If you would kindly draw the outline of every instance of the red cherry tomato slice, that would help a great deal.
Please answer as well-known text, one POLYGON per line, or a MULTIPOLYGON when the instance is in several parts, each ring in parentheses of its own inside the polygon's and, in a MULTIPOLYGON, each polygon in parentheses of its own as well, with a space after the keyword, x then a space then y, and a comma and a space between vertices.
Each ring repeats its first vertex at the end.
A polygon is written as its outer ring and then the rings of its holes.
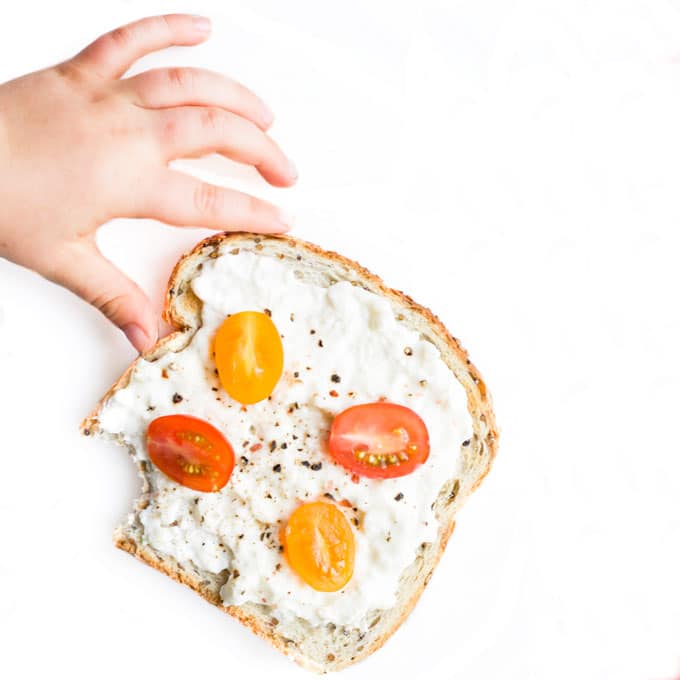
POLYGON ((335 461, 353 473, 371 478, 392 478, 409 474, 419 465, 426 461, 429 455, 429 435, 424 422, 415 412, 404 406, 387 402, 375 402, 351 407, 337 415, 332 424, 329 442, 329 450, 335 461))
POLYGON ((234 455, 232 447, 223 435, 212 425, 200 419, 185 415, 170 415, 157 418, 149 424, 147 432, 147 446, 150 459, 165 475, 182 485, 197 491, 214 492, 225 486, 231 476, 234 465, 234 455))

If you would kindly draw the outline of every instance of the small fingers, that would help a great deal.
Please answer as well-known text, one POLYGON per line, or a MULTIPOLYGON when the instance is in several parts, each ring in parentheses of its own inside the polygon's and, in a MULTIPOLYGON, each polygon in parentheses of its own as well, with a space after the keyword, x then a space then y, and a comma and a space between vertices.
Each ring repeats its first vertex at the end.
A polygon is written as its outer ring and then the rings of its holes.
POLYGON ((179 107, 155 112, 159 139, 166 160, 200 156, 215 152, 219 153, 236 161, 254 166, 266 181, 275 186, 289 186, 294 183, 297 177, 297 171, 292 163, 283 153, 271 138, 250 121, 233 113, 214 107, 179 107))
POLYGON ((287 231, 290 227, 290 221, 284 213, 270 203, 241 192, 212 185, 185 174, 167 169, 162 173, 153 189, 145 211, 145 216, 178 226, 206 227, 219 230, 236 231, 240 230, 263 233, 279 233, 287 231))
POLYGON ((151 304, 147 296, 138 286, 102 255, 93 241, 84 241, 71 244, 61 252, 55 255, 55 260, 58 264, 50 278, 70 290, 101 311, 108 319, 122 330, 138 351, 142 352, 151 348, 157 340, 157 324, 151 304))
POLYGON ((90 69, 103 78, 119 78, 135 61, 149 53, 174 45, 195 45, 205 40, 210 32, 210 23, 207 18, 181 14, 171 14, 145 18, 118 28, 100 37, 73 58, 72 63, 85 69, 90 69))
POLYGON ((273 114, 260 98, 243 85, 220 74, 202 69, 186 67, 175 67, 150 70, 122 81, 123 87, 132 93, 137 103, 143 107, 155 109, 184 106, 212 106, 221 108, 246 118, 263 130, 268 129, 273 121, 273 114))

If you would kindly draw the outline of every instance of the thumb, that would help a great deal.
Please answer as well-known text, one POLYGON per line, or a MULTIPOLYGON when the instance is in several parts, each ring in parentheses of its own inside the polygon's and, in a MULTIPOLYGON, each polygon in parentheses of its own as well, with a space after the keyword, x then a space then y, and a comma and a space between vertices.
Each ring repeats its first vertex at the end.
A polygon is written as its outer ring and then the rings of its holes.
POLYGON ((70 290, 103 313, 108 319, 121 329, 134 347, 141 352, 148 350, 154 345, 157 339, 157 324, 150 301, 142 289, 124 274, 102 255, 93 240, 71 244, 68 250, 60 259, 57 271, 52 271, 51 279, 70 290))

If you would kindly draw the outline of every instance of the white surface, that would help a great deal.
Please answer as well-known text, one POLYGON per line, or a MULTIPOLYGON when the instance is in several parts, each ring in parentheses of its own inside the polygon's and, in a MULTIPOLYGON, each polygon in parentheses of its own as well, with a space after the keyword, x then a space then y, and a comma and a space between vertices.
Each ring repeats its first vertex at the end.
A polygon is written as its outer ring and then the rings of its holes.
MULTIPOLYGON (((677 431, 680 331, 677 231, 680 217, 680 3, 660 0, 460 2, 187 2, 180 8, 206 12, 215 18, 214 38, 205 47, 171 51, 147 60, 147 64, 188 63, 224 70, 254 86, 278 113, 274 133, 299 166, 302 178, 294 191, 268 190, 244 172, 238 183, 275 198, 299 215, 298 235, 350 255, 435 310, 469 349, 493 391, 503 435, 497 466, 463 512, 450 546, 414 614, 380 653, 343 674, 348 678, 427 676, 468 680, 550 678, 670 680, 680 672, 680 454, 677 431)), ((263 643, 190 592, 113 548, 109 536, 139 488, 131 464, 122 451, 79 438, 76 424, 134 356, 121 334, 80 301, 30 273, 0 261, 0 411, 2 419, 0 494, 0 665, 3 677, 240 677, 307 677, 263 643)), ((174 2, 43 3, 25 0, 2 10, 0 80, 66 57, 95 35, 121 21, 181 6, 174 2)), ((177 256, 203 234, 150 224, 117 223, 101 230, 101 245, 109 256, 144 285, 159 306, 164 282, 177 256)))

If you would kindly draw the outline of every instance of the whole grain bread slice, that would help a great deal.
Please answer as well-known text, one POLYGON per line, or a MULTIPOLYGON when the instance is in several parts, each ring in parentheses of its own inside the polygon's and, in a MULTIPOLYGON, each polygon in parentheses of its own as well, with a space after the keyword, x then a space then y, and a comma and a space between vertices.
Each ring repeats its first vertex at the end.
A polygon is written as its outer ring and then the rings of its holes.
MULTIPOLYGON (((338 281, 347 281, 388 299, 398 322, 419 333, 439 350, 442 359, 465 388, 474 432, 469 445, 462 447, 463 473, 457 478, 443 480, 434 508, 439 524, 437 541, 420 545, 412 564, 401 574, 395 607, 370 612, 368 631, 331 624, 316 628, 299 618, 291 622, 278 622, 269 606, 258 604, 224 606, 220 597, 220 588, 230 576, 227 571, 216 574, 200 570, 191 562, 182 563, 156 550, 146 541, 139 515, 154 492, 152 475, 144 462, 138 464, 143 483, 143 491, 127 521, 116 530, 114 538, 117 546, 199 593, 204 598, 227 612, 304 667, 321 673, 341 669, 369 655, 381 647, 412 610, 438 562, 454 527, 455 514, 488 473, 497 449, 498 435, 490 396, 480 375, 457 339, 453 337, 435 315, 403 293, 386 287, 380 279, 355 262, 310 243, 284 236, 261 236, 245 233, 224 233, 206 239, 178 261, 169 280, 163 317, 175 330, 143 357, 152 361, 169 352, 178 351, 188 344, 201 324, 201 302, 193 293, 190 283, 208 259, 245 251, 286 261, 294 266, 296 275, 304 281, 327 287, 338 281)), ((81 428, 85 435, 107 435, 99 426, 98 415, 104 403, 117 390, 127 386, 132 370, 141 357, 134 362, 104 396, 95 409, 83 422, 81 428)))

